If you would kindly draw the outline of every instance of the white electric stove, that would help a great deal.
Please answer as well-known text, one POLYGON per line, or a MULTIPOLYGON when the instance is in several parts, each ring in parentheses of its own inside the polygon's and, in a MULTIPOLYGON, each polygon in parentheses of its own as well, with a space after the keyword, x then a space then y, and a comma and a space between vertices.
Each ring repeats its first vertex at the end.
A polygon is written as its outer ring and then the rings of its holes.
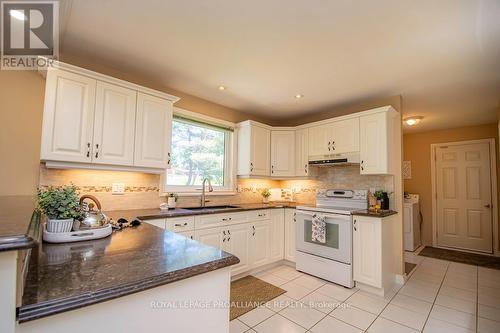
POLYGON ((350 190, 322 189, 317 191, 315 207, 298 206, 296 212, 296 269, 301 271, 350 288, 354 287, 354 282, 352 276, 352 211, 368 209, 368 190, 350 190), (314 216, 323 216, 326 224, 326 243, 320 243, 312 240, 312 221, 314 216))

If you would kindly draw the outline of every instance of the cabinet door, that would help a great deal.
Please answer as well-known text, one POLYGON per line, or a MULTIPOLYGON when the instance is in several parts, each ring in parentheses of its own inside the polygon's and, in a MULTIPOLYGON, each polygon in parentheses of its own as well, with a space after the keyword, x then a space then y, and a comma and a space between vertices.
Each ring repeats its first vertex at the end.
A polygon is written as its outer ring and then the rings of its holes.
POLYGON ((165 169, 169 167, 171 150, 171 134, 173 109, 172 102, 164 99, 138 92, 137 99, 136 127, 135 146, 134 165, 140 167, 148 167, 165 169))
POLYGON ((284 209, 271 209, 270 234, 270 262, 273 262, 281 260, 284 258, 284 209))
POLYGON ((295 245, 295 209, 285 209, 285 234, 284 238, 285 242, 285 251, 284 255, 285 259, 290 261, 295 262, 295 250, 296 252, 295 245))
POLYGON ((295 131, 271 131, 271 176, 294 176, 295 172, 295 131))
POLYGON ((188 231, 186 232, 178 232, 178 234, 190 239, 195 239, 194 232, 192 231, 188 231))
POLYGON ((250 228, 251 237, 250 250, 250 257, 251 267, 256 267, 261 266, 269 262, 270 254, 269 248, 270 242, 270 225, 269 221, 264 221, 262 222, 252 223, 249 228, 250 228))
POLYGON ((384 174, 388 173, 388 153, 387 130, 387 114, 384 112, 360 117, 360 174, 384 174))
POLYGON ((58 70, 49 69, 46 81, 45 102, 43 120, 41 146, 41 159, 46 160, 75 162, 91 162, 91 155, 95 102, 96 80, 80 75, 58 70))
POLYGON ((268 176, 270 175, 270 130, 262 127, 252 125, 251 130, 251 146, 250 173, 251 175, 268 176))
POLYGON ((210 228, 212 229, 196 230, 195 233, 195 240, 196 240, 206 245, 212 246, 221 249, 225 246, 226 239, 226 235, 225 235, 227 228, 210 228))
POLYGON ((134 157, 135 118, 136 116, 136 98, 137 92, 133 90, 102 82, 97 82, 95 110, 94 125, 94 133, 92 161, 95 163, 104 164, 125 165, 129 166, 133 165, 134 157))
POLYGON ((381 220, 376 218, 353 216, 353 274, 354 280, 374 287, 381 288, 382 284, 381 269, 382 265, 381 248, 382 250, 381 233, 381 220))
POLYGON ((166 224, 165 219, 150 219, 141 221, 155 226, 164 229, 166 229, 166 224))
POLYGON ((330 124, 323 125, 314 127, 308 129, 309 143, 308 148, 309 152, 309 156, 315 156, 332 154, 331 145, 332 139, 333 141, 332 129, 330 124))
POLYGON ((333 136, 331 145, 331 149, 333 153, 339 153, 355 152, 359 151, 359 118, 353 118, 332 123, 332 132, 331 132, 333 136))
POLYGON ((224 250, 234 255, 239 258, 240 262, 232 267, 231 271, 233 275, 235 275, 250 269, 250 265, 249 252, 250 247, 251 233, 248 224, 242 224, 238 225, 235 225, 228 228, 228 235, 226 239, 226 244, 224 250))
POLYGON ((300 129, 295 131, 295 176, 308 176, 308 168, 309 170, 308 161, 308 129, 300 129))

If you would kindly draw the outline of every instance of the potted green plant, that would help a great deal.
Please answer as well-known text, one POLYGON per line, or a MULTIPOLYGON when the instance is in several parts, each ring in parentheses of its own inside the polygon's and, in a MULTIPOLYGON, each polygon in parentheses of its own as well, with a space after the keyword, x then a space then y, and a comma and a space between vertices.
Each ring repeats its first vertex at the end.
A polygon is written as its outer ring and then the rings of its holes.
POLYGON ((64 186, 59 188, 50 187, 45 190, 38 190, 37 203, 38 208, 47 218, 47 231, 59 233, 62 232, 71 232, 74 220, 81 220, 83 216, 79 202, 79 197, 75 186, 64 186))
POLYGON ((178 195, 175 193, 168 193, 167 196, 167 203, 169 208, 174 208, 176 207, 176 203, 178 200, 178 195))
POLYGON ((263 198, 263 203, 269 203, 269 198, 271 195, 270 189, 266 188, 261 191, 261 194, 263 198))

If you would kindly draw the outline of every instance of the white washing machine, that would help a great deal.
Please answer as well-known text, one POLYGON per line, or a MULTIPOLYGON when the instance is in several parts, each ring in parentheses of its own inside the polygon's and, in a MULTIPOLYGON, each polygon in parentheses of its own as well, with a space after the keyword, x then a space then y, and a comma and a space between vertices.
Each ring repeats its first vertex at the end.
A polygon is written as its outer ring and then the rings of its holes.
POLYGON ((407 251, 415 251, 421 244, 421 220, 419 200, 419 194, 406 194, 404 200, 404 211, 403 215, 404 225, 404 249, 407 251))

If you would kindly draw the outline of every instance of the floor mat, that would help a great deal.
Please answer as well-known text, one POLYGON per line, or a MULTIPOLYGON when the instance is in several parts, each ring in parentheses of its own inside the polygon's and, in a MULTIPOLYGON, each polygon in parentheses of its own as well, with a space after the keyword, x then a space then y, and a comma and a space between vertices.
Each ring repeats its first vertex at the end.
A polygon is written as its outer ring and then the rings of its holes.
POLYGON ((247 276, 238 280, 231 282, 231 290, 230 299, 231 303, 230 312, 230 321, 273 299, 286 292, 286 291, 280 288, 259 279, 253 276, 247 276))
POLYGON ((467 264, 480 266, 500 270, 500 258, 492 256, 483 255, 464 252, 452 250, 436 248, 427 246, 418 254, 422 256, 445 260, 467 264))
POLYGON ((409 275, 410 273, 417 265, 413 263, 405 262, 405 271, 406 275, 409 275))

